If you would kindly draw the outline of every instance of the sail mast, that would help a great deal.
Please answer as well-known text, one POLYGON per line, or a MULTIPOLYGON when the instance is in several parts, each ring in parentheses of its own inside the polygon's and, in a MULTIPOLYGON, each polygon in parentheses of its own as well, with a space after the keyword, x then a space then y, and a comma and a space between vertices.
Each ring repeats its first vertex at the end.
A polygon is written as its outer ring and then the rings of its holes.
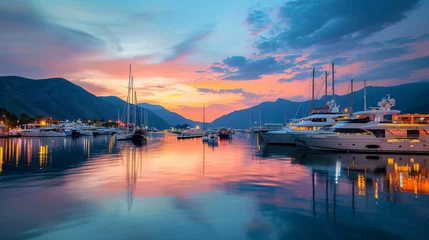
POLYGON ((129 76, 128 90, 127 99, 127 134, 130 130, 129 128, 130 122, 130 109, 131 93, 130 95, 131 87, 131 65, 130 63, 129 76))
POLYGON ((328 83, 327 81, 328 73, 329 72, 325 71, 325 104, 328 100, 328 83))
POLYGON ((354 84, 353 79, 351 79, 351 109, 350 113, 353 113, 354 111, 354 95, 353 84, 353 82, 354 84))
POLYGON ((366 90, 366 78, 364 81, 364 110, 365 112, 367 108, 366 104, 367 105, 366 90))
POLYGON ((134 98, 133 96, 134 106, 134 126, 133 131, 135 131, 137 126, 137 95, 135 90, 134 81, 132 77, 133 85, 133 94, 134 98))
POLYGON ((314 82, 315 68, 313 68, 312 75, 312 112, 314 109, 314 82))
POLYGON ((335 87, 335 83, 334 80, 335 82, 334 75, 334 62, 332 62, 332 99, 335 100, 335 89, 334 85, 335 87))
POLYGON ((205 130, 205 104, 203 107, 203 133, 205 130))

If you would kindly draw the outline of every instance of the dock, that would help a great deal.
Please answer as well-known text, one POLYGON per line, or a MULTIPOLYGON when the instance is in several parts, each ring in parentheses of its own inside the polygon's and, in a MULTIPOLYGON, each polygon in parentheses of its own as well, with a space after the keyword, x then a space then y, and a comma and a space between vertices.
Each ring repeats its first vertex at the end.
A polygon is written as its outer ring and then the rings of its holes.
POLYGON ((177 139, 187 139, 198 138, 202 138, 202 135, 190 135, 188 136, 177 136, 177 139))

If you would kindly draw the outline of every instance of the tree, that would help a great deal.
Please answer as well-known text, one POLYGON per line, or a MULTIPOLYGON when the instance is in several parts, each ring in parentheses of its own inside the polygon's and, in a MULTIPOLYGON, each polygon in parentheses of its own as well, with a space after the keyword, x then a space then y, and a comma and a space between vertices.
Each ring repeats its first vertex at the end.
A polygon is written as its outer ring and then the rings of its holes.
POLYGON ((29 116, 26 114, 24 113, 23 112, 20 116, 22 123, 26 123, 27 119, 28 121, 29 116))

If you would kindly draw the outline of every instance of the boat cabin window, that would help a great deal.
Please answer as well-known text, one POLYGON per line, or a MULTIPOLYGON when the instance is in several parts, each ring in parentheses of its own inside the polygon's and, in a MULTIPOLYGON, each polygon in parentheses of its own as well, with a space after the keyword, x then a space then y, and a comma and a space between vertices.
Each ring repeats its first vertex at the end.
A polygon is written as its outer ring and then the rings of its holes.
POLYGON ((419 130, 407 130, 407 138, 419 138, 419 130))
POLYGON ((373 133, 375 137, 380 138, 385 138, 385 129, 369 129, 367 130, 373 133))
POLYGON ((322 131, 329 131, 332 126, 333 125, 327 125, 321 128, 319 129, 322 131))
POLYGON ((313 122, 325 122, 328 120, 325 118, 311 118, 310 120, 313 122))
POLYGON ((335 128, 331 131, 341 134, 341 133, 348 134, 365 134, 368 133, 364 130, 355 128, 356 129, 350 128, 335 128))

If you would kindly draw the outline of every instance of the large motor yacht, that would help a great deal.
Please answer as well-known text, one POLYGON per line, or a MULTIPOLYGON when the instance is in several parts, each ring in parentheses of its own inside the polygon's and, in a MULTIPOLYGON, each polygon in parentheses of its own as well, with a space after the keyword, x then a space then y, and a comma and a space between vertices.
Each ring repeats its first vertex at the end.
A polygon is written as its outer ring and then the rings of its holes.
POLYGON ((429 153, 429 115, 415 114, 408 114, 400 115, 400 110, 392 110, 391 107, 395 106, 395 100, 389 96, 378 103, 378 107, 367 110, 354 113, 355 118, 344 120, 332 127, 330 131, 325 131, 317 133, 299 136, 295 136, 298 141, 312 149, 319 150, 344 151, 353 152, 380 152, 403 153, 429 153))
POLYGON ((271 144, 280 144, 295 145, 296 143, 294 138, 292 138, 292 135, 314 133, 322 129, 327 126, 329 127, 335 124, 339 119, 343 119, 348 117, 348 114, 344 114, 339 112, 339 106, 332 100, 327 102, 327 108, 322 108, 314 109, 310 115, 301 119, 300 121, 292 126, 285 127, 281 130, 274 131, 260 132, 258 133, 266 143, 271 144))
POLYGON ((43 127, 42 125, 38 124, 24 124, 18 132, 19 135, 23 137, 64 137, 66 136, 63 130, 60 129, 55 127, 43 127))

